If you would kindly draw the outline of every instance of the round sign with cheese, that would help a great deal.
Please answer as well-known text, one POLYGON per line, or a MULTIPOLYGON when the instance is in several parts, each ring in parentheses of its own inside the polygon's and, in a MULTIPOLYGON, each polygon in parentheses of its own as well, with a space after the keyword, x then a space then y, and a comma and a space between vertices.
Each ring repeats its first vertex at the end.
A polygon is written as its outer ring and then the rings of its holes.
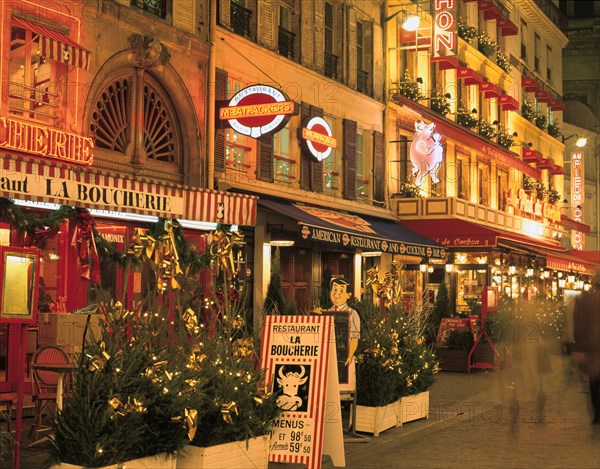
POLYGON ((330 126, 322 117, 311 117, 302 129, 302 144, 307 152, 319 161, 321 161, 328 157, 337 145, 337 141, 334 137, 330 126))
POLYGON ((266 85, 252 85, 241 90, 234 95, 226 107, 219 108, 219 118, 227 121, 234 130, 240 134, 255 138, 274 133, 284 128, 291 116, 297 113, 296 104, 287 97, 284 93, 277 89, 266 85))

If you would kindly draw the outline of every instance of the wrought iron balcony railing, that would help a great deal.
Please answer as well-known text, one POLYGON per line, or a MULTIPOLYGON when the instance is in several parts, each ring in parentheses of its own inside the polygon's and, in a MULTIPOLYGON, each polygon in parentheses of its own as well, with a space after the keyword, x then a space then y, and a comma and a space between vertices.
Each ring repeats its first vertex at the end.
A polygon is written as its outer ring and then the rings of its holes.
POLYGON ((358 69, 357 72, 357 90, 362 93, 369 94, 368 78, 369 76, 368 72, 364 71, 365 70, 358 69))
POLYGON ((131 0, 131 5, 148 12, 158 17, 162 18, 166 18, 166 0, 131 0))
POLYGON ((324 53, 324 75, 331 78, 336 79, 338 78, 338 62, 339 58, 335 55, 330 52, 326 51, 324 53))
POLYGON ((235 33, 241 35, 245 37, 250 37, 251 33, 250 28, 250 23, 252 12, 251 10, 245 8, 236 2, 231 1, 230 20, 231 18, 231 27, 235 33))
POLYGON ((279 25, 278 32, 278 48, 279 54, 288 58, 293 59, 295 56, 294 48, 296 35, 292 32, 280 26, 279 25))

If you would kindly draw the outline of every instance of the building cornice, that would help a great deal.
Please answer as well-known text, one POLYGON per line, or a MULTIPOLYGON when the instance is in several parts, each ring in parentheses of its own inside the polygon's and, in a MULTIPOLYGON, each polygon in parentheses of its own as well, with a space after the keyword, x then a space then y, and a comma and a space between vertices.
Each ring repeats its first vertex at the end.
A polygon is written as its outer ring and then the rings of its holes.
POLYGON ((545 14, 537 5, 534 0, 520 0, 518 3, 518 7, 522 15, 527 22, 536 25, 541 31, 545 33, 547 37, 557 48, 562 49, 565 47, 568 42, 568 38, 545 14))

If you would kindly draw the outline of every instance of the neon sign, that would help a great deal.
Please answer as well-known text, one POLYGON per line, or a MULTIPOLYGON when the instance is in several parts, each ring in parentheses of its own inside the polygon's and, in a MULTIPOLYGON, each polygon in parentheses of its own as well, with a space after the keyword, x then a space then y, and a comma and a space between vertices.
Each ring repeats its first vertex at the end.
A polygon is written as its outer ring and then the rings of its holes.
POLYGON ((415 131, 410 149, 410 159, 413 167, 412 173, 415 178, 415 185, 420 187, 426 175, 429 174, 433 183, 435 184, 439 183, 439 179, 436 174, 443 160, 443 147, 441 141, 441 135, 434 131, 435 123, 425 124, 422 120, 415 123, 415 131))
MULTIPOLYGON (((571 187, 572 213, 573 219, 578 222, 583 223, 584 219, 584 213, 583 208, 585 197, 585 193, 584 186, 585 182, 583 152, 578 152, 571 155, 571 187)), ((578 250, 583 250, 585 243, 585 233, 578 231, 572 230, 571 241, 573 249, 578 250)))
POLYGON ((284 128, 291 116, 298 114, 298 108, 295 102, 291 101, 284 93, 277 89, 266 85, 252 85, 237 92, 227 104, 220 104, 219 117, 221 121, 226 121, 237 133, 255 138, 274 133, 284 128))
POLYGON ((556 205, 546 202, 542 202, 532 195, 528 195, 524 189, 520 189, 515 196, 511 188, 508 191, 504 192, 504 200, 507 207, 512 207, 521 210, 522 212, 542 218, 547 221, 557 223, 561 221, 561 215, 560 210, 556 205))
POLYGON ((302 145, 305 150, 319 161, 326 159, 337 146, 337 142, 328 123, 322 117, 313 117, 307 121, 306 125, 302 129, 302 145))
POLYGON ((0 147, 55 159, 65 162, 87 165, 91 165, 93 161, 93 155, 91 150, 95 147, 93 139, 58 129, 21 121, 5 117, 0 117, 0 147))
POLYGON ((435 0, 434 5, 433 48, 433 57, 444 57, 455 56, 457 52, 457 33, 456 10, 456 0, 435 0))

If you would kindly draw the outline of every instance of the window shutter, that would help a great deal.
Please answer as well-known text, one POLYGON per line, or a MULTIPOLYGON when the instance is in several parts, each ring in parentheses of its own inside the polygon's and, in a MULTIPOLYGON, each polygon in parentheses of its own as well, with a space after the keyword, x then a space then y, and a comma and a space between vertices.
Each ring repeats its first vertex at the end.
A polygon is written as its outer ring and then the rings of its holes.
POLYGON ((312 68, 314 60, 314 14, 313 2, 303 1, 300 3, 301 7, 301 28, 299 41, 300 45, 300 57, 302 65, 312 68))
POLYGON ((172 9, 173 19, 173 26, 179 29, 192 33, 196 33, 196 4, 195 0, 174 0, 172 9))
MULTIPOLYGON (((310 159, 311 177, 311 189, 315 192, 323 192, 324 165, 323 162, 311 157, 310 159)), ((311 117, 323 117, 323 109, 311 106, 311 117)))
POLYGON ((385 189, 385 171, 384 142, 383 133, 374 130, 373 137, 373 197, 375 202, 379 205, 384 205, 385 189))
POLYGON ((257 179, 268 182, 274 182, 273 163, 273 134, 259 137, 259 149, 257 169, 257 179))
POLYGON ((315 56, 314 58, 315 68, 319 73, 323 73, 324 69, 324 52, 325 38, 324 33, 325 27, 325 0, 314 0, 314 25, 316 26, 314 29, 314 52, 315 56))
POLYGON ((274 50, 275 48, 276 42, 274 38, 274 31, 276 26, 275 9, 278 5, 271 1, 265 1, 263 2, 258 2, 258 14, 257 37, 257 42, 269 49, 274 50))
POLYGON ((379 24, 373 23, 372 27, 373 33, 373 95, 376 100, 383 101, 384 76, 383 47, 382 28, 379 24))
MULTIPOLYGON (((225 161, 225 133, 224 129, 215 129, 214 154, 214 167, 215 171, 225 171, 226 166, 225 161)), ((216 69, 215 82, 215 100, 223 100, 227 99, 227 84, 228 76, 227 72, 221 69, 216 69)))
POLYGON ((343 157, 344 163, 344 186, 343 191, 345 199, 356 200, 356 146, 357 122, 345 119, 344 118, 343 123, 344 153, 343 157))
POLYGON ((350 8, 348 18, 348 33, 347 48, 346 52, 347 56, 347 83, 349 87, 356 89, 357 83, 357 14, 355 8, 350 8))
MULTIPOLYGON (((307 156, 304 151, 301 151, 301 171, 300 188, 307 191, 311 190, 311 158, 308 154, 307 156)), ((305 119, 311 117, 311 105, 305 102, 301 102, 301 127, 304 123, 305 119)))
POLYGON ((231 8, 230 6, 231 0, 218 0, 218 17, 217 17, 219 24, 227 28, 230 28, 230 12, 231 8))

